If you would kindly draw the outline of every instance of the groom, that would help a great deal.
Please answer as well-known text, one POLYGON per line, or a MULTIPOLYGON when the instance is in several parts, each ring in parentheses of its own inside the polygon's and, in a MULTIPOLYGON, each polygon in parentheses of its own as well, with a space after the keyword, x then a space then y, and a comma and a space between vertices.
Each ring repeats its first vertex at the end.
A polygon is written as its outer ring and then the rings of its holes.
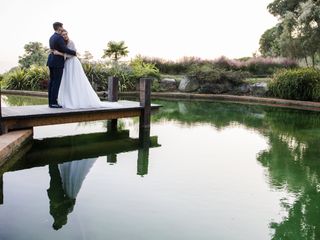
MULTIPOLYGON (((57 101, 59 89, 63 72, 64 64, 64 60, 65 62, 64 56, 55 55, 51 52, 48 57, 47 65, 49 68, 50 73, 50 77, 48 89, 48 99, 50 108, 61 108, 57 101)), ((53 26, 55 33, 50 37, 49 44, 51 50, 56 50, 60 52, 76 56, 76 52, 68 48, 63 38, 60 34, 63 29, 63 24, 59 22, 54 22, 53 26)))

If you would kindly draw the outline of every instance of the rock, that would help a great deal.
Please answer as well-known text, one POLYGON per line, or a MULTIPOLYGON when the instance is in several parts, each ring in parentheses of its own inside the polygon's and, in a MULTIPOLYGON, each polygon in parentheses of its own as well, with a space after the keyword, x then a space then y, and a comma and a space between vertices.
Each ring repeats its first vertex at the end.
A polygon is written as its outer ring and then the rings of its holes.
POLYGON ((186 77, 184 77, 180 82, 179 86, 179 90, 183 92, 191 92, 196 91, 199 87, 200 86, 198 81, 196 80, 192 80, 186 77))
POLYGON ((230 83, 227 82, 223 83, 217 83, 211 82, 213 83, 206 83, 201 86, 199 90, 200 93, 207 93, 218 94, 227 93, 231 91, 232 91, 233 87, 230 83))
POLYGON ((251 95, 256 96, 266 96, 266 94, 268 90, 267 83, 261 82, 263 83, 257 83, 250 85, 251 91, 251 95))
POLYGON ((160 89, 163 91, 176 91, 178 86, 177 85, 177 81, 174 79, 169 78, 165 78, 160 80, 160 89))
POLYGON ((242 84, 238 86, 235 86, 230 92, 230 94, 239 95, 244 95, 249 94, 251 90, 250 85, 245 83, 246 84, 242 84))

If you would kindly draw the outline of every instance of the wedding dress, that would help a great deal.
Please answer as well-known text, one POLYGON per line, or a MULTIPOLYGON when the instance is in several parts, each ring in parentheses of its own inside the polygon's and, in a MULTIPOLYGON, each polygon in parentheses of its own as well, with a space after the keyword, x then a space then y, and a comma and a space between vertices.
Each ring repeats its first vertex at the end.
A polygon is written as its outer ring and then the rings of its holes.
MULTIPOLYGON (((64 68, 58 95, 58 103, 64 108, 74 109, 87 108, 100 108, 105 107, 107 108, 118 107, 122 105, 116 102, 111 102, 101 101, 96 93, 92 87, 83 69, 80 60, 75 56, 67 55, 67 58, 65 62, 64 68)), ((74 43, 70 40, 67 45, 68 48, 76 51, 74 43)))
POLYGON ((86 159, 75 161, 63 163, 58 165, 62 182, 63 184, 63 188, 65 192, 69 198, 76 199, 77 196, 81 188, 83 182, 92 167, 97 159, 98 158, 89 158, 91 159, 86 159))

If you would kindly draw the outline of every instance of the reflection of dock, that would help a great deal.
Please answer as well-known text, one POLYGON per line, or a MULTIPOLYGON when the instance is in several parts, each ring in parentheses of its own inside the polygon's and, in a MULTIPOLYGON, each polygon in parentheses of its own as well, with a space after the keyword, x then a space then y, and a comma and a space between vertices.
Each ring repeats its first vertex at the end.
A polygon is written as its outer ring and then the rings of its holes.
POLYGON ((109 131, 105 133, 96 133, 39 140, 34 140, 19 151, 13 158, 0 168, 0 205, 4 204, 3 181, 3 173, 44 166, 48 165, 50 178, 50 186, 47 190, 49 200, 50 214, 53 218, 53 229, 58 230, 68 223, 68 214, 73 211, 76 201, 76 197, 88 172, 98 157, 103 156, 107 156, 107 163, 115 164, 117 161, 117 154, 132 151, 137 151, 137 175, 142 176, 148 174, 149 152, 149 148, 155 147, 159 147, 157 136, 150 137, 150 133, 149 129, 140 130, 140 135, 138 139, 134 138, 130 138, 128 130, 118 131, 109 131))
POLYGON ((106 156, 116 162, 116 158, 114 155, 125 152, 134 151, 144 148, 142 141, 149 141, 149 147, 156 147, 160 146, 157 141, 157 137, 153 136, 148 139, 137 139, 129 137, 129 132, 128 130, 114 132, 98 133, 87 134, 75 136, 70 136, 59 138, 52 138, 41 140, 33 140, 33 144, 32 149, 17 162, 6 171, 14 171, 36 167, 44 166, 50 164, 57 164, 71 161, 97 157, 102 156, 106 156))

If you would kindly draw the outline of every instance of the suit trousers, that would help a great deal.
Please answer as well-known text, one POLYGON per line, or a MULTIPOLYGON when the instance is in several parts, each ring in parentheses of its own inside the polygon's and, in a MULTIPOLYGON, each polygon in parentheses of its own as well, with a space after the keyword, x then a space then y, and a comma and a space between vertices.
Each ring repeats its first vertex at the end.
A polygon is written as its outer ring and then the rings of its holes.
POLYGON ((58 94, 61 82, 63 72, 63 68, 55 68, 49 67, 50 73, 50 78, 48 88, 48 99, 49 105, 56 104, 57 104, 57 102, 58 94))

